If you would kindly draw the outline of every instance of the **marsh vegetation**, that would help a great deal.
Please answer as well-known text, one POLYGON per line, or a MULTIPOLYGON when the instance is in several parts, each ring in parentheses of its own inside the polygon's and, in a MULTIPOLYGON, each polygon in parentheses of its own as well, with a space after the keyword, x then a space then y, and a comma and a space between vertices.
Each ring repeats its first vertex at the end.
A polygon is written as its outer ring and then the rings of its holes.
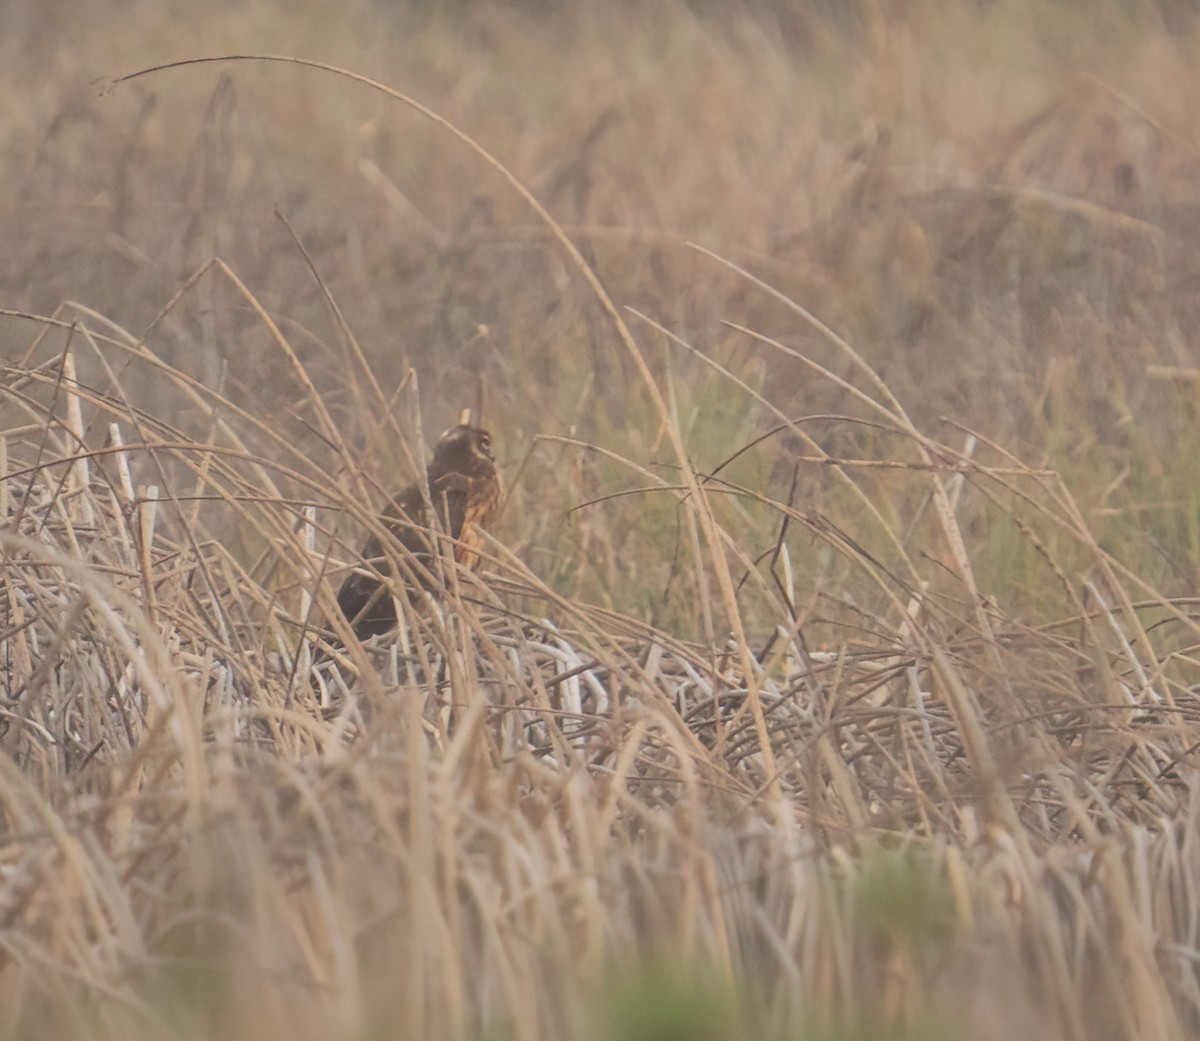
POLYGON ((0 60, 7 115, 0 150, 0 1036, 19 1038, 809 1039, 908 1038, 1186 1039, 1200 1030, 1200 599, 1200 365, 1200 35, 1188 3, 842 4, 562 4, 230 4, 202 17, 184 4, 10 3, 0 60), (389 494, 421 472, 424 448, 467 407, 491 430, 510 496, 478 570, 412 607, 400 635, 361 646, 335 612, 336 592, 389 494), (178 59, 256 53, 294 57, 203 62, 121 78, 178 59), (345 648, 312 669, 322 632, 345 648))

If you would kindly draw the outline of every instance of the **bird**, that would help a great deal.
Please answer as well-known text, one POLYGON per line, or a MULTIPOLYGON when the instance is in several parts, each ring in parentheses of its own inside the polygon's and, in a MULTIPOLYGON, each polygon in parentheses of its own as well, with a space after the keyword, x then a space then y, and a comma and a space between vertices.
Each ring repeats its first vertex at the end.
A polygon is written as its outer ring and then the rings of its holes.
MULTIPOLYGON (((390 502, 382 518, 392 537, 421 564, 405 572, 427 588, 436 568, 434 561, 437 543, 427 506, 433 505, 437 530, 452 538, 454 562, 468 570, 476 568, 483 542, 479 532, 492 527, 501 512, 504 485, 493 455, 491 433, 464 421, 446 430, 438 440, 423 482, 416 482, 402 489, 390 502)), ((362 550, 362 559, 375 573, 355 569, 344 581, 337 596, 337 604, 360 641, 389 632, 397 627, 396 607, 387 585, 377 576, 390 576, 392 572, 381 538, 372 534, 362 550)))

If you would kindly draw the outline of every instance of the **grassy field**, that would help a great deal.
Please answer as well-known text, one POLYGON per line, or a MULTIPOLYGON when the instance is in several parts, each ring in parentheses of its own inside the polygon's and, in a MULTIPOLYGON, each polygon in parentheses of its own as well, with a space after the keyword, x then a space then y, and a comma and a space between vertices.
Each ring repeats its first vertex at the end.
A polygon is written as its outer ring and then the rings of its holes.
POLYGON ((1187 0, 1109 2, 657 4, 283 3, 7 2, 0 54, 0 482, 0 1039, 409 1038, 433 1041, 805 1041, 1186 1039, 1200 1032, 1200 26, 1187 0), (493 431, 510 495, 480 570, 412 608, 401 634, 363 647, 335 610, 335 593, 390 493, 420 472, 428 444, 466 408, 493 431), (319 639, 346 645, 314 668, 319 639))

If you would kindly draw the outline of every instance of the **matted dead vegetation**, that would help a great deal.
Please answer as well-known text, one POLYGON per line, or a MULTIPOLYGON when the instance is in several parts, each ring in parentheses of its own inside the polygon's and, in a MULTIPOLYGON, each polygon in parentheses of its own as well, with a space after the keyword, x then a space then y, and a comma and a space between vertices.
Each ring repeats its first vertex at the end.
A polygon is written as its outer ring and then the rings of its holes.
MULTIPOLYGON (((433 111, 433 137, 473 157, 412 199, 396 124, 421 107, 358 75, 350 111, 384 97, 355 152, 259 129, 248 138, 285 147, 329 199, 348 168, 366 196, 330 216, 290 180, 270 206, 256 192, 280 168, 243 145, 241 83, 261 77, 340 98, 347 75, 282 58, 171 70, 116 86, 54 123, 22 194, 47 205, 43 234, 21 247, 32 283, 0 308, 0 1024, 15 1037, 811 1038, 1189 1038, 1200 1028, 1200 719, 1192 372, 1194 148, 1117 86, 1081 72, 1048 98, 1037 80, 979 161, 947 130, 943 173, 906 164, 905 114, 882 92, 851 148, 781 91, 776 115, 800 120, 773 156, 788 172, 738 188, 778 125, 721 105, 738 82, 885 86, 907 53, 969 31, 970 19, 920 41, 921 12, 834 29, 814 13, 772 39, 768 5, 744 25, 677 10, 633 41, 664 110, 648 110, 636 82, 555 100, 573 116, 513 148, 501 98, 495 139, 433 111), (336 611, 336 591, 389 491, 421 468, 429 424, 470 404, 495 431, 512 498, 478 576, 449 570, 444 593, 396 601, 408 624, 364 647, 336 611), (679 167, 669 193, 641 179, 682 137, 655 138, 681 110, 652 42, 678 47, 670 74, 706 99, 706 166, 679 167), (177 89, 204 103, 177 203, 156 105, 177 89), (130 265, 129 286, 93 271, 111 306, 90 305, 63 285, 64 243, 130 265), (55 195, 101 185, 99 239, 76 238, 55 195), (139 129, 81 172, 69 163, 134 111, 139 129), (866 53, 877 63, 863 82, 828 62, 866 53), (608 137, 644 146, 630 163, 608 137), (362 295, 383 269, 391 292, 362 295)), ((458 55, 465 81, 530 83, 545 56, 497 15, 475 14, 472 48, 509 71, 492 79, 458 55)), ((615 57, 572 36, 568 21, 533 30, 578 47, 580 87, 615 57)), ((1136 22, 1142 47, 1164 48, 1162 30, 1136 22)), ((480 104, 469 83, 446 104, 480 104)), ((953 122, 954 96, 927 118, 953 122)), ((455 38, 436 21, 423 44, 455 38)))

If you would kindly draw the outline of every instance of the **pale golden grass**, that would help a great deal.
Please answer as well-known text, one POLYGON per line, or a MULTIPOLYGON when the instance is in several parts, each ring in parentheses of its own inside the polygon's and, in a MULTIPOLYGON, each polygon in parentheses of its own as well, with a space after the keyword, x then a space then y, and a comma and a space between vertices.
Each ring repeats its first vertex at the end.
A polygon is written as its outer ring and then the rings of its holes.
MULTIPOLYGON (((0 213, 11 249, 0 263, 0 560, 0 1032, 14 1037, 811 1038, 1187 1038, 1200 1027, 1200 872, 1196 438, 1191 341, 1196 97, 1188 40, 1114 6, 1092 23, 1033 5, 976 15, 915 5, 902 17, 855 9, 850 39, 800 5, 746 20, 672 9, 632 26, 589 11, 542 21, 487 8, 404 32, 365 5, 331 31, 314 10, 298 21, 335 61, 249 60, 155 72, 53 114, 32 99, 13 134, 41 136, 34 160, 0 159, 23 205, 0 213), (446 595, 413 605, 399 637, 363 648, 334 609, 336 590, 389 491, 418 472, 431 429, 467 405, 493 428, 513 494, 478 577, 449 573, 446 595), (318 640, 344 644, 314 670, 318 640)), ((108 79, 165 61, 153 18, 87 71, 108 79)), ((241 12, 196 37, 212 56, 267 38, 262 14, 241 12)), ((43 42, 40 67, 70 80, 65 52, 43 42)))

